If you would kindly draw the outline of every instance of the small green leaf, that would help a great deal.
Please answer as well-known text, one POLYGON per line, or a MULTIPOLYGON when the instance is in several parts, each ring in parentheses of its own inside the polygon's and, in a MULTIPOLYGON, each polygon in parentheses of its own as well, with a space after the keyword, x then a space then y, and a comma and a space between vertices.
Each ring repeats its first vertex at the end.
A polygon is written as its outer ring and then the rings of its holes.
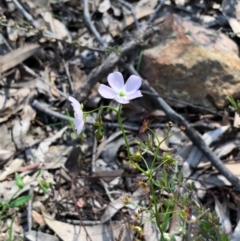
POLYGON ((39 183, 39 186, 44 193, 47 193, 50 186, 48 182, 44 181, 43 181, 39 183))
POLYGON ((16 171, 15 175, 15 179, 16 185, 17 185, 19 189, 23 189, 24 185, 24 183, 22 178, 16 171))
POLYGON ((236 102, 232 96, 228 96, 227 98, 231 105, 234 110, 234 111, 238 111, 239 107, 238 100, 236 104, 236 102))
POLYGON ((23 196, 15 199, 13 200, 9 203, 9 207, 13 208, 15 207, 19 207, 23 205, 28 202, 31 198, 31 195, 26 195, 28 196, 23 196))
POLYGON ((163 169, 162 172, 162 180, 166 188, 168 185, 168 177, 167 173, 165 169, 163 169))

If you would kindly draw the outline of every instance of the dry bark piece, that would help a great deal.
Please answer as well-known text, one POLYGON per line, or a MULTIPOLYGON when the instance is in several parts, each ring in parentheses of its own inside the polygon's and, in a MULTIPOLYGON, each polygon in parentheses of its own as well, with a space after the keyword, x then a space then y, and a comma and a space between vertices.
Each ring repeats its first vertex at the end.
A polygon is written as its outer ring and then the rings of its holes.
POLYGON ((5 55, 0 58, 0 74, 12 68, 21 63, 31 56, 38 50, 40 49, 40 46, 37 44, 29 44, 12 51, 12 52, 5 55))
MULTIPOLYGON (((214 107, 223 108, 227 103, 226 95, 237 95, 240 90, 240 84, 239 80, 240 72, 240 60, 238 56, 238 49, 236 44, 226 36, 216 31, 207 29, 192 22, 184 19, 176 15, 170 15, 166 21, 161 25, 160 30, 163 39, 160 43, 155 41, 155 47, 145 50, 143 56, 140 71, 142 76, 149 80, 150 84, 161 94, 167 97, 171 97, 214 109, 214 107)), ((182 104, 174 104, 178 106, 182 106, 182 104)))

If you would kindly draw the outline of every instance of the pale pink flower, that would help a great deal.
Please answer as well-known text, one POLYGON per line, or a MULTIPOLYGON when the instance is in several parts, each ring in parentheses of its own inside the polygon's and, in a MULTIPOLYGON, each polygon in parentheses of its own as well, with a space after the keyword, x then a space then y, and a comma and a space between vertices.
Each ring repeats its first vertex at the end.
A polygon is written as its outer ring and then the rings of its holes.
POLYGON ((71 103, 71 104, 73 107, 75 117, 74 119, 74 123, 77 133, 80 134, 83 128, 84 124, 83 113, 80 103, 74 98, 70 96, 69 95, 68 99, 71 103))
POLYGON ((122 104, 127 104, 131 100, 140 97, 142 97, 141 91, 139 89, 141 85, 141 78, 137 76, 133 75, 130 76, 127 81, 125 85, 124 82, 123 75, 119 72, 114 72, 108 75, 108 82, 111 87, 111 88, 103 84, 101 84, 98 90, 101 96, 107 99, 114 99, 118 102, 122 104))

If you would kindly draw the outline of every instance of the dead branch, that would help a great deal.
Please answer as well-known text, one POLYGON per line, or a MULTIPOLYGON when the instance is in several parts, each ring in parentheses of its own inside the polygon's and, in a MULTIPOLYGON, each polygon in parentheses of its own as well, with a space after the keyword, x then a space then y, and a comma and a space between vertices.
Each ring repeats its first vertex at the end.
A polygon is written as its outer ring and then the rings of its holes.
POLYGON ((49 109, 42 105, 36 100, 34 100, 31 105, 33 108, 50 116, 55 117, 58 119, 66 121, 70 121, 69 120, 73 121, 73 118, 59 113, 55 111, 49 109))

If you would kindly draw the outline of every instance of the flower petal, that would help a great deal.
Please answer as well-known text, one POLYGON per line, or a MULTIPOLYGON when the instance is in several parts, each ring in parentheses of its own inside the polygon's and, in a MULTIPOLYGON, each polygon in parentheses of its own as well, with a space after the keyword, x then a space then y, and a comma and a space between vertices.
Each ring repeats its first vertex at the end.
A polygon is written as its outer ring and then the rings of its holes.
POLYGON ((125 104, 129 103, 128 99, 118 96, 117 97, 116 95, 115 100, 121 104, 125 104))
POLYGON ((78 134, 80 134, 82 130, 84 125, 83 116, 83 111, 82 111, 80 103, 73 97, 69 96, 68 99, 71 103, 71 104, 73 107, 75 116, 74 120, 74 124, 78 134))
POLYGON ((110 74, 109 74, 107 79, 109 84, 115 92, 118 92, 124 88, 124 80, 122 74, 119 72, 114 72, 110 74))
POLYGON ((130 100, 140 97, 142 97, 143 96, 141 92, 141 90, 140 92, 139 90, 129 95, 127 95, 127 99, 130 100))
POLYGON ((68 98, 71 103, 72 107, 73 105, 73 109, 75 113, 75 115, 76 115, 80 118, 82 118, 83 114, 80 103, 74 98, 70 96, 68 97, 70 98, 68 98))
POLYGON ((79 102, 73 97, 69 96, 68 99, 71 103, 74 109, 76 107, 80 109, 81 107, 79 102))
POLYGON ((101 96, 107 99, 114 99, 116 95, 115 91, 111 88, 103 84, 102 83, 99 87, 98 91, 101 96))
POLYGON ((83 119, 79 119, 77 116, 74 120, 75 127, 77 131, 78 134, 80 134, 83 128, 84 124, 84 123, 83 119))
POLYGON ((142 82, 140 77, 139 77, 135 75, 131 75, 128 79, 125 85, 126 92, 130 93, 129 94, 133 93, 139 89, 141 85, 142 82))

